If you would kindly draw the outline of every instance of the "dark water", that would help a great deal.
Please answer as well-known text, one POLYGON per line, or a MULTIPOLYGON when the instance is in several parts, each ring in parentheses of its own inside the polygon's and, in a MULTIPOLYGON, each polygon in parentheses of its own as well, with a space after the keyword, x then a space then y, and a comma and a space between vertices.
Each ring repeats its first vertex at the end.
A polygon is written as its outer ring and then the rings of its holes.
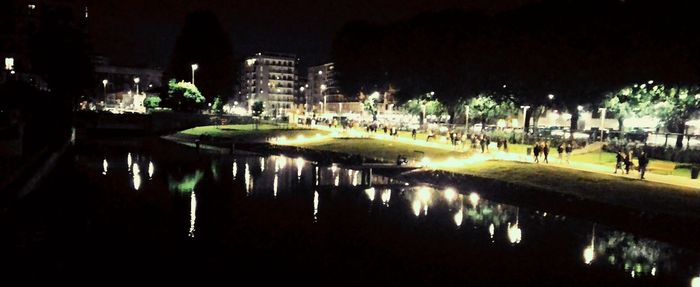
POLYGON ((230 283, 310 282, 316 284, 349 285, 359 283, 376 285, 422 284, 575 286, 691 286, 691 280, 700 274, 700 253, 587 221, 548 212, 494 202, 482 197, 478 186, 432 187, 428 185, 412 185, 363 171, 345 169, 339 166, 319 166, 300 157, 238 157, 206 154, 160 140, 85 143, 56 172, 47 185, 3 218, 6 271, 32 275, 47 274, 68 278, 90 275, 123 278, 149 277, 175 281, 188 277, 220 278, 230 283))

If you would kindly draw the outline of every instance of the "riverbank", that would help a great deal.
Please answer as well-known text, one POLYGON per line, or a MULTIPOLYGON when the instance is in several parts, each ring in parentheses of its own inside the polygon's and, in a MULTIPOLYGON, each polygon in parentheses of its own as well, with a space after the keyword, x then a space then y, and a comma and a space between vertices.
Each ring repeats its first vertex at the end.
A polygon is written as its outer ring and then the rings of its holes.
MULTIPOLYGON (((535 196, 543 192, 564 196, 570 201, 579 201, 583 200, 637 211, 641 214, 655 214, 654 216, 700 219, 700 190, 686 186, 639 180, 629 176, 614 175, 613 173, 588 171, 562 164, 534 164, 519 160, 527 157, 513 153, 494 153, 490 156, 454 150, 446 150, 438 146, 416 145, 399 140, 393 141, 368 138, 336 138, 324 136, 317 140, 293 142, 285 142, 286 149, 307 150, 317 154, 328 152, 348 158, 358 155, 368 159, 385 162, 393 162, 399 154, 406 157, 412 165, 421 165, 426 157, 430 159, 429 168, 421 170, 424 179, 437 172, 448 172, 455 176, 465 176, 506 183, 511 192, 521 192, 520 196, 535 196)), ((268 138, 272 132, 266 132, 264 135, 252 133, 247 137, 268 138)), ((297 131, 284 131, 284 137, 295 138, 297 131)), ((248 147, 261 150, 270 149, 262 145, 248 147)), ((306 135, 317 132, 305 130, 306 135)), ((440 183, 440 180, 432 180, 428 182, 440 183)), ((227 140, 241 140, 234 137, 227 140)))

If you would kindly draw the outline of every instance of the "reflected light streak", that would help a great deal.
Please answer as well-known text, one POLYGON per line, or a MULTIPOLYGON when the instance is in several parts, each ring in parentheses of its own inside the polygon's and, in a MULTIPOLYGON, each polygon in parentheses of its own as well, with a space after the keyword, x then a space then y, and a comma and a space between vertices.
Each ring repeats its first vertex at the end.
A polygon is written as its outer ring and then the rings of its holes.
POLYGON ((334 184, 336 187, 339 186, 339 175, 336 174, 334 181, 334 184))
POLYGON ((233 179, 235 180, 236 178, 237 172, 238 170, 237 166, 237 162, 234 161, 233 163, 232 170, 233 179))
POLYGON ((460 207, 459 211, 455 214, 453 218, 455 223, 457 227, 460 227, 463 221, 463 209, 460 207))
POLYGON ((431 198, 431 195, 429 189, 426 187, 421 187, 418 194, 420 199, 424 203, 428 202, 431 198))
POLYGON ((252 183, 250 170, 249 165, 247 162, 245 165, 244 178, 244 182, 246 190, 246 194, 250 194, 250 193, 252 189, 252 183))
POLYGON ((141 183, 140 169, 137 163, 134 163, 132 168, 133 174, 133 185, 135 190, 139 190, 141 183))
POLYGON ((480 200, 480 196, 477 193, 473 192, 469 194, 469 200, 471 204, 475 209, 477 205, 478 205, 480 200))
POLYGON ((420 201, 418 200, 414 200, 412 203, 412 208, 415 216, 419 216, 420 215, 421 205, 420 201))
POLYGON ((391 197, 391 191, 390 189, 386 189, 382 191, 381 195, 381 199, 383 204, 388 207, 391 197))
POLYGON ((365 193, 370 201, 371 202, 373 202, 375 198, 375 195, 376 191, 372 186, 371 188, 365 189, 365 193))
POLYGON ((103 159, 103 164, 102 162, 103 169, 103 173, 101 174, 106 175, 108 171, 108 163, 106 159, 107 158, 103 159))
POLYGON ((508 237, 510 242, 514 244, 520 243, 520 242, 522 238, 522 232, 518 225, 517 221, 516 223, 512 225, 508 222, 508 237))
POLYGON ((297 177, 300 178, 302 173, 303 167, 305 163, 305 160, 302 158, 300 157, 295 159, 295 162, 297 170, 297 177))
POLYGON ((196 216, 197 203, 196 196, 194 190, 191 192, 190 213, 190 226, 188 236, 192 238, 194 237, 195 226, 196 216))
POLYGON ((318 192, 316 190, 314 193, 314 202, 313 200, 314 208, 314 222, 316 222, 318 218, 317 216, 318 212, 319 196, 318 192))
POLYGON ((490 238, 493 239, 495 231, 495 227, 493 223, 491 223, 489 227, 489 230, 490 238))
POLYGON ((152 162, 153 161, 149 161, 148 171, 149 179, 151 179, 154 173, 154 166, 152 162))
POLYGON ((275 174, 274 180, 273 183, 273 196, 275 197, 277 196, 278 188, 278 174, 275 174))
POLYGON ((457 193, 455 189, 451 187, 449 187, 445 189, 443 194, 445 199, 449 202, 452 202, 457 197, 457 193))
POLYGON ((261 172, 264 172, 265 168, 265 159, 266 158, 262 157, 260 159, 260 164, 261 172))
POLYGON ((128 153, 127 160, 128 171, 129 170, 131 170, 132 162, 132 158, 131 153, 128 153))

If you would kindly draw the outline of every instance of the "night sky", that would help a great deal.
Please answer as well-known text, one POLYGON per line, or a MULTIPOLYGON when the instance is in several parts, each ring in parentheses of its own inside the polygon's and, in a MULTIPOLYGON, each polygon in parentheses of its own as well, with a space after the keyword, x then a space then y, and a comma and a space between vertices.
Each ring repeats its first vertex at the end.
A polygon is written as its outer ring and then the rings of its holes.
POLYGON ((370 0, 331 0, 283 1, 261 0, 238 1, 234 0, 162 1, 127 0, 88 0, 90 15, 90 31, 94 52, 111 58, 114 65, 166 66, 176 38, 187 14, 192 11, 209 10, 217 14, 225 30, 229 32, 237 58, 261 51, 296 53, 301 59, 303 66, 315 65, 329 60, 333 36, 347 21, 361 20, 379 23, 404 19, 423 12, 457 8, 491 13, 515 8, 538 0, 447 0, 443 1, 399 0, 374 1, 370 0))

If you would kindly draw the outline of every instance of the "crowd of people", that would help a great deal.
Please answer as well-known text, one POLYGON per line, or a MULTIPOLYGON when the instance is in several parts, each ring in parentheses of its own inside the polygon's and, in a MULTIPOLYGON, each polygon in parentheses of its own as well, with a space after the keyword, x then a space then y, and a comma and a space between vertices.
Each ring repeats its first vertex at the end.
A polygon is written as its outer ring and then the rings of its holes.
MULTIPOLYGON (((635 169, 633 158, 634 154, 632 150, 619 150, 616 154, 615 175, 619 169, 622 174, 629 174, 630 169, 635 169)), ((649 159, 646 153, 643 150, 638 153, 637 160, 636 170, 638 170, 641 179, 643 179, 646 172, 647 167, 649 163, 649 159)))

